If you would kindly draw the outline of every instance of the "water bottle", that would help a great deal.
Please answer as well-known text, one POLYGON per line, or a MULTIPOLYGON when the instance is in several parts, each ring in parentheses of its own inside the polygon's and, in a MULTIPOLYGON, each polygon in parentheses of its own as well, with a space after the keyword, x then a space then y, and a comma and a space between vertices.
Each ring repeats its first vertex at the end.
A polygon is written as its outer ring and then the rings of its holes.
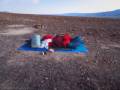
POLYGON ((41 39, 40 35, 35 34, 35 35, 32 36, 31 41, 31 47, 34 48, 39 48, 41 44, 41 39))

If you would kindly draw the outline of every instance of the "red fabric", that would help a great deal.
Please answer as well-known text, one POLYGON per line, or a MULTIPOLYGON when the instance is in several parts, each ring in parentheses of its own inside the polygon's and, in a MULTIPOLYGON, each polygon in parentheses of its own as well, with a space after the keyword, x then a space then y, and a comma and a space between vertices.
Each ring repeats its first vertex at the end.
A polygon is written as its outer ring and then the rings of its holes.
POLYGON ((65 34, 64 36, 64 40, 71 40, 72 38, 69 34, 65 34))
POLYGON ((49 47, 52 47, 53 45, 53 43, 51 41, 49 44, 49 47))
POLYGON ((63 45, 65 47, 67 47, 71 41, 72 37, 68 34, 65 34, 63 38, 64 38, 63 45))
POLYGON ((63 42, 62 44, 63 40, 63 36, 60 36, 58 35, 54 37, 53 40, 53 47, 59 47, 57 48, 63 47, 63 42))
POLYGON ((50 34, 46 34, 48 35, 43 36, 42 40, 48 39, 52 39, 53 37, 54 36, 50 34))
MULTIPOLYGON (((48 35, 43 36, 42 41, 48 39, 52 39, 53 37, 54 36, 50 34, 46 34, 48 35)), ((51 47, 52 46, 52 42, 49 42, 49 47, 51 47)))
POLYGON ((57 47, 62 48, 60 47, 65 48, 66 48, 70 42, 72 38, 71 37, 69 34, 65 34, 64 36, 60 36, 58 35, 53 38, 53 44, 52 42, 53 47, 57 47))

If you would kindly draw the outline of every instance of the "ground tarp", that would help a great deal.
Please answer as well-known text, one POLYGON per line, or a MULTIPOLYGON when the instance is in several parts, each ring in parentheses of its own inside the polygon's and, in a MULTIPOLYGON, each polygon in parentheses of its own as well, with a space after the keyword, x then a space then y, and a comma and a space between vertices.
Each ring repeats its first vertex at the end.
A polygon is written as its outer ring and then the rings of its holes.
MULTIPOLYGON (((83 44, 80 44, 80 48, 78 49, 64 48, 55 48, 55 50, 54 48, 55 52, 60 52, 73 53, 88 53, 88 50, 85 44, 81 43, 83 44)), ((45 48, 30 48, 32 47, 28 44, 26 43, 24 44, 17 49, 17 50, 26 51, 35 51, 42 52, 46 52, 49 51, 45 48)))

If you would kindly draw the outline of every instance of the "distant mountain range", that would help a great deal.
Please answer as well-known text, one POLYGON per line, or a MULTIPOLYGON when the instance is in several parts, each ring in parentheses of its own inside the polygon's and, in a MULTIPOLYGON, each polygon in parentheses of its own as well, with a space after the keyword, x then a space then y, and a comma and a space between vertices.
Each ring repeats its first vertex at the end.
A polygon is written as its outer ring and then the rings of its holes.
MULTIPOLYGON (((105 18, 111 18, 120 19, 120 9, 117 10, 104 12, 94 13, 71 13, 57 14, 46 14, 49 15, 54 15, 57 16, 55 15, 60 16, 72 16, 85 17, 92 17, 105 18)), ((3 13, 7 13, 5 14, 10 13, 12 12, 0 12, 2 14, 3 13)), ((47 15, 45 14, 36 14, 39 15, 47 15)), ((17 14, 16 12, 15 14, 17 14)))
POLYGON ((95 13, 66 13, 62 15, 64 16, 76 16, 89 17, 97 17, 110 18, 120 18, 120 9, 117 10, 105 12, 95 13))

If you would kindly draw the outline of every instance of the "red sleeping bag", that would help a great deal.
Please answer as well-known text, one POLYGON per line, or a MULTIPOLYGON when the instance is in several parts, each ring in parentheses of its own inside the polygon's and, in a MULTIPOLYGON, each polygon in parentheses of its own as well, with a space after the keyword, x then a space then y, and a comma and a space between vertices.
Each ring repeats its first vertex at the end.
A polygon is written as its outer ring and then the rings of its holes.
POLYGON ((63 45, 66 49, 67 47, 71 41, 72 38, 71 37, 69 34, 65 34, 63 38, 64 40, 63 41, 63 45))
POLYGON ((56 47, 60 48, 64 45, 62 44, 63 40, 63 36, 60 36, 58 35, 54 37, 52 41, 52 46, 56 48, 58 48, 56 47))
POLYGON ((72 38, 71 37, 69 34, 66 34, 63 36, 58 35, 53 38, 52 46, 58 48, 56 47, 61 48, 67 48, 67 47, 69 44, 72 38))

